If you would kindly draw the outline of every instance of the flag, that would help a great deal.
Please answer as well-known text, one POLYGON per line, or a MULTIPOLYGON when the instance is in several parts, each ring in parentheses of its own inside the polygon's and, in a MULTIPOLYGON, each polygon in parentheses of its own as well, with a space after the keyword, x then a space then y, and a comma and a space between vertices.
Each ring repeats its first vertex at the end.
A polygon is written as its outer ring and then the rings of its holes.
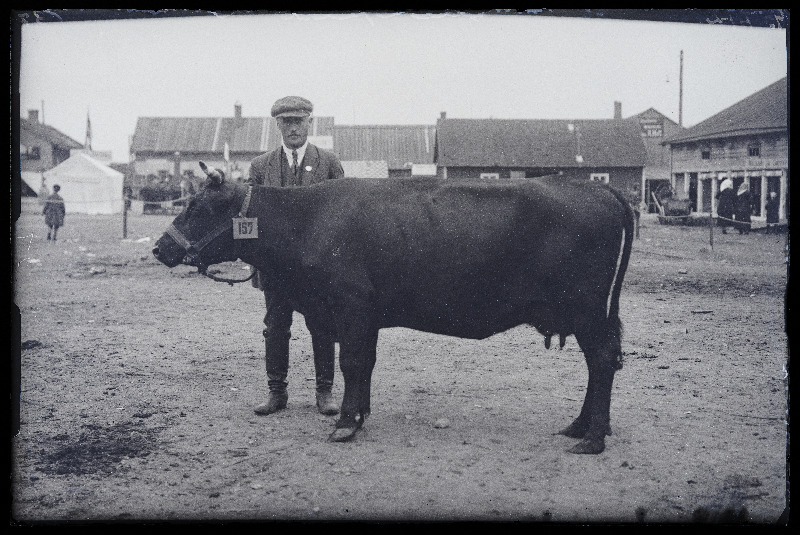
POLYGON ((86 138, 85 143, 85 148, 91 150, 92 148, 91 144, 92 142, 91 124, 88 112, 87 113, 86 138))

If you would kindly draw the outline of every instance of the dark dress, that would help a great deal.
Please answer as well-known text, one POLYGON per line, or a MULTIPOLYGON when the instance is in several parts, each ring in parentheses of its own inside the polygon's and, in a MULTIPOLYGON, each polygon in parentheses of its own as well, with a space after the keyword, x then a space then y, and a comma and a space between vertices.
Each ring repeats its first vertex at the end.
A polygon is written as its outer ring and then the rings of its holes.
POLYGON ((744 191, 746 192, 737 195, 736 202, 736 210, 735 212, 736 226, 740 233, 747 233, 750 231, 751 223, 751 195, 749 191, 744 191))
POLYGON ((779 221, 779 205, 777 197, 770 197, 767 201, 765 206, 766 212, 766 221, 767 225, 776 225, 779 221))
POLYGON ((735 193, 732 188, 727 188, 717 194, 718 203, 717 210, 717 216, 722 219, 718 219, 718 226, 725 227, 732 225, 729 220, 733 219, 733 215, 735 204, 735 193))

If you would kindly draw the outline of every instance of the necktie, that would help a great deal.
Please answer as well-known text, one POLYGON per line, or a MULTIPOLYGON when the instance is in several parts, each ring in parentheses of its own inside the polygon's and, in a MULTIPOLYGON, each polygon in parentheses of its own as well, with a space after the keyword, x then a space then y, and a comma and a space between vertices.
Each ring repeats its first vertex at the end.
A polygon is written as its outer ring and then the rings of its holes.
POLYGON ((295 184, 297 184, 298 175, 298 155, 296 150, 292 150, 293 164, 293 172, 294 174, 295 184))

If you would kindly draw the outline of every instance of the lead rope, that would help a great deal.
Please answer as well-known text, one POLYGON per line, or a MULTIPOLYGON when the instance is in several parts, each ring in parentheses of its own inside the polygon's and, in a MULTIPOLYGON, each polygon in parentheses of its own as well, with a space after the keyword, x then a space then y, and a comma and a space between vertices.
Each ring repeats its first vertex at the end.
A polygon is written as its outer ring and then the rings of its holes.
MULTIPOLYGON (((252 271, 249 277, 241 280, 228 279, 223 277, 218 277, 205 271, 208 268, 198 268, 198 271, 207 277, 217 282, 221 282, 228 283, 231 287, 233 284, 246 282, 252 279, 256 275, 256 270, 251 268, 252 271)), ((253 189, 252 183, 248 188, 248 190, 239 213, 239 217, 246 217, 247 211, 248 211, 253 189)))

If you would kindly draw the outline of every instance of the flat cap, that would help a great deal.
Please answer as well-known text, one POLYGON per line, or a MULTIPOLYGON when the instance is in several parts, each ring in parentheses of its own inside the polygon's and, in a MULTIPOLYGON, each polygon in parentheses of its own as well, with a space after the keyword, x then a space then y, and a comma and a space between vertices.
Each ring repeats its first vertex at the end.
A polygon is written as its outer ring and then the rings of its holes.
POLYGON ((272 117, 301 117, 310 116, 313 110, 313 104, 308 100, 302 97, 296 96, 288 96, 280 99, 275 102, 272 107, 271 112, 272 117))

